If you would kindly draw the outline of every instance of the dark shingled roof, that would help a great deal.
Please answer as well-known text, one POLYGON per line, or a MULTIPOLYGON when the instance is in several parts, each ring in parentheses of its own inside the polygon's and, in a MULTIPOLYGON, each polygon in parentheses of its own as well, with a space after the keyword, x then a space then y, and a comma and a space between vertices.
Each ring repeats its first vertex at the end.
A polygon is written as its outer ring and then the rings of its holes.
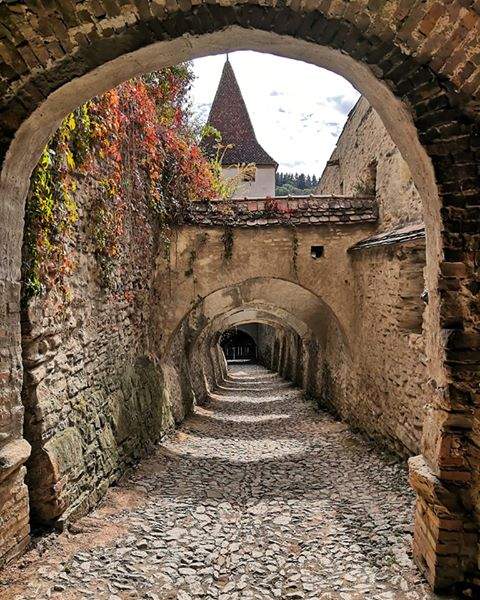
MULTIPOLYGON (((222 135, 221 146, 233 145, 225 151, 222 161, 223 166, 253 163, 260 166, 272 166, 276 168, 278 164, 261 146, 258 142, 239 86, 230 62, 227 57, 222 73, 218 88, 211 108, 207 123, 219 131, 222 135)), ((216 155, 216 141, 208 137, 201 145, 207 155, 212 156, 216 155)))
POLYGON ((332 227, 365 225, 370 226, 378 222, 378 204, 373 197, 318 196, 261 198, 227 201, 198 201, 189 203, 187 212, 184 216, 186 223, 201 226, 211 227, 228 225, 238 227, 289 225, 327 226, 332 227))
POLYGON ((379 246, 383 246, 395 244, 401 244, 418 240, 425 240, 425 227, 423 223, 414 223, 376 234, 362 240, 361 240, 349 248, 349 251, 356 251, 379 246))

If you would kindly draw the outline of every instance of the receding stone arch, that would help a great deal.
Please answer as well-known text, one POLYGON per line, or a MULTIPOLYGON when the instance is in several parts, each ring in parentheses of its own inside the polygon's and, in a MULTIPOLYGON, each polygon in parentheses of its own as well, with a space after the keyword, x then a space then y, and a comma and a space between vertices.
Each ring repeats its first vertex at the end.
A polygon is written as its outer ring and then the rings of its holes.
MULTIPOLYGON (((340 338, 339 344, 344 348, 346 360, 351 360, 351 351, 349 341, 336 314, 323 299, 298 283, 283 279, 267 277, 258 277, 248 279, 227 287, 215 290, 202 299, 182 317, 167 341, 163 354, 164 368, 172 372, 177 369, 176 353, 179 347, 184 348, 187 360, 185 368, 199 404, 205 402, 214 388, 222 383, 227 376, 226 367, 218 344, 223 331, 240 323, 255 322, 273 325, 293 334, 302 348, 303 361, 309 368, 302 369, 302 375, 297 374, 293 379, 312 393, 321 387, 322 373, 316 374, 316 366, 323 350, 329 342, 329 336, 334 335, 340 338)), ((185 404, 185 400, 179 399, 177 405, 185 404)))
POLYGON ((307 391, 309 374, 307 367, 313 359, 311 352, 312 343, 316 343, 319 348, 326 342, 325 335, 318 339, 319 333, 312 332, 306 324, 285 311, 277 308, 264 306, 261 310, 257 308, 245 308, 233 311, 219 318, 217 324, 212 324, 211 330, 218 329, 218 333, 210 336, 212 349, 211 353, 215 356, 215 347, 223 332, 231 328, 237 328, 241 329, 244 324, 258 324, 270 326, 275 332, 275 341, 277 341, 280 335, 283 341, 289 338, 295 338, 295 356, 289 356, 292 367, 291 372, 282 371, 280 363, 274 355, 273 348, 269 349, 272 361, 261 363, 286 377, 307 391))
MULTIPOLYGON (((437 398, 424 432, 424 461, 414 467, 414 484, 423 496, 423 512, 431 510, 433 492, 442 485, 454 499, 461 527, 457 534, 460 547, 453 570, 435 554, 442 543, 442 529, 430 531, 428 574, 432 583, 442 586, 476 571, 471 532, 480 511, 475 490, 479 481, 475 446, 469 434, 473 424, 471 406, 478 391, 478 308, 474 301, 478 286, 478 244, 470 237, 478 229, 479 149, 478 102, 480 71, 475 61, 479 9, 460 0, 445 5, 427 2, 409 7, 399 0, 374 5, 343 0, 301 4, 205 4, 173 3, 167 7, 155 2, 131 2, 111 3, 93 13, 80 4, 59 3, 39 15, 23 2, 2 3, 1 16, 8 24, 2 83, 3 100, 0 107, 0 155, 4 160, 0 177, 1 253, 0 272, 3 315, 6 322, 2 376, 4 383, 2 426, 7 432, 6 444, 20 440, 22 424, 19 396, 21 382, 19 316, 19 276, 23 210, 29 175, 44 142, 63 115, 87 98, 135 74, 204 54, 246 48, 278 53, 335 69, 356 84, 379 113, 411 169, 424 202, 427 231, 427 274, 429 302, 427 323, 429 367, 437 398), (37 51, 25 59, 18 49, 33 44, 37 51), (59 26, 48 32, 48 20, 56 19, 59 26), (49 55, 47 44, 57 48, 57 54, 49 55), (458 431, 458 413, 465 427, 458 431)), ((417 555, 427 555, 419 545, 417 555)))
POLYGON ((307 335, 308 329, 306 325, 300 321, 296 320, 294 316, 286 313, 282 315, 283 311, 278 310, 278 315, 268 312, 264 306, 262 309, 256 308, 247 308, 233 312, 222 317, 220 324, 223 330, 233 327, 251 323, 258 323, 275 326, 283 326, 287 325, 292 328, 300 335, 307 335))
POLYGON ((334 312, 320 297, 301 285, 288 280, 272 278, 256 277, 214 291, 200 301, 182 317, 169 338, 166 345, 165 355, 168 355, 172 341, 187 322, 192 342, 207 326, 220 328, 219 320, 246 310, 259 311, 264 314, 275 315, 301 334, 309 330, 320 338, 328 322, 334 320, 348 345, 348 337, 342 324, 334 312))

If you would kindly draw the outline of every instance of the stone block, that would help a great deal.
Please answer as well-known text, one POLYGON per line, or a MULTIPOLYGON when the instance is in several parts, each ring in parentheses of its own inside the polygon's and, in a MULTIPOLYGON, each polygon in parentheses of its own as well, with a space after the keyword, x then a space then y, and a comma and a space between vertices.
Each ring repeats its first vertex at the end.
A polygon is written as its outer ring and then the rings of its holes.
POLYGON ((0 482, 10 476, 12 472, 20 468, 26 461, 30 455, 31 451, 31 445, 24 439, 18 439, 8 443, 0 449, 0 482))

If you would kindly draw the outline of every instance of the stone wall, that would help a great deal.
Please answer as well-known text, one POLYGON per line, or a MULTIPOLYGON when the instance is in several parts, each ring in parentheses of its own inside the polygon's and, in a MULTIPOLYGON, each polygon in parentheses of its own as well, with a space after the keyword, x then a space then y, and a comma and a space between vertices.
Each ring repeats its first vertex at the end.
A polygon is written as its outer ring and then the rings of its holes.
POLYGON ((388 230, 397 226, 423 221, 423 210, 420 196, 416 188, 409 168, 375 110, 370 105, 363 96, 352 110, 337 143, 336 147, 321 177, 317 190, 318 194, 344 194, 348 196, 368 194, 375 195, 379 208, 379 230, 388 230))
POLYGON ((127 202, 126 226, 122 238, 120 255, 115 259, 113 278, 107 286, 103 269, 96 259, 88 226, 88 215, 96 193, 85 180, 76 193, 76 200, 81 216, 71 257, 76 267, 66 281, 68 297, 63 297, 55 287, 45 295, 31 299, 23 314, 22 329, 23 333, 25 436, 32 446, 32 454, 27 464, 27 480, 33 519, 43 523, 63 523, 88 511, 101 497, 113 482, 185 414, 185 410, 171 399, 174 395, 177 368, 160 367, 159 361, 150 354, 151 289, 156 257, 162 250, 157 231, 144 204, 127 202))
POLYGON ((318 371, 322 381, 316 381, 316 393, 321 403, 338 413, 341 417, 405 455, 419 452, 426 404, 431 396, 426 358, 423 325, 424 302, 421 297, 424 290, 425 242, 422 220, 422 204, 408 167, 377 114, 362 97, 352 111, 319 183, 318 193, 375 194, 379 207, 377 233, 352 246, 349 252, 353 276, 352 298, 355 310, 351 334, 352 346, 348 353, 333 332, 320 357, 318 371))
POLYGON ((381 245, 353 247, 349 254, 352 265, 355 313, 348 345, 336 322, 331 320, 325 324, 319 337, 306 335, 302 338, 284 328, 270 328, 260 336, 261 355, 268 358, 263 363, 304 388, 309 399, 374 438, 381 444, 405 456, 410 456, 419 452, 426 407, 431 399, 431 387, 428 380, 423 323, 424 302, 421 297, 424 289, 425 242, 421 231, 417 238, 389 244, 385 239, 381 245))
POLYGON ((258 357, 259 362, 267 368, 273 370, 277 369, 274 363, 274 356, 273 351, 276 335, 276 331, 274 327, 266 324, 259 324, 257 337, 258 357))
POLYGON ((342 375, 334 372, 341 350, 333 345, 329 345, 325 361, 329 368, 330 378, 335 385, 345 386, 341 394, 332 393, 333 402, 341 416, 404 455, 411 455, 419 452, 426 406, 431 394, 425 354, 425 339, 423 333, 423 316, 424 304, 421 298, 424 288, 423 270, 425 263, 425 240, 421 237, 403 244, 395 244, 355 250, 351 252, 354 273, 356 306, 357 314, 354 333, 355 344, 348 371, 342 375))

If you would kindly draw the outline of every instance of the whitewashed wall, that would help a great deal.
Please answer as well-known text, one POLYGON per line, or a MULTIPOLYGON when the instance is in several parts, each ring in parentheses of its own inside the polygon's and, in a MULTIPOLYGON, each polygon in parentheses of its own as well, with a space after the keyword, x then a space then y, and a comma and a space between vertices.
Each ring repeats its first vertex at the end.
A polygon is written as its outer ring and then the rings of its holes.
MULTIPOLYGON (((255 181, 241 182, 234 193, 233 198, 238 198, 275 197, 275 175, 276 169, 272 166, 268 167, 257 167, 256 172, 255 181)), ((237 176, 238 172, 237 167, 230 167, 222 169, 222 174, 225 179, 237 176)))

